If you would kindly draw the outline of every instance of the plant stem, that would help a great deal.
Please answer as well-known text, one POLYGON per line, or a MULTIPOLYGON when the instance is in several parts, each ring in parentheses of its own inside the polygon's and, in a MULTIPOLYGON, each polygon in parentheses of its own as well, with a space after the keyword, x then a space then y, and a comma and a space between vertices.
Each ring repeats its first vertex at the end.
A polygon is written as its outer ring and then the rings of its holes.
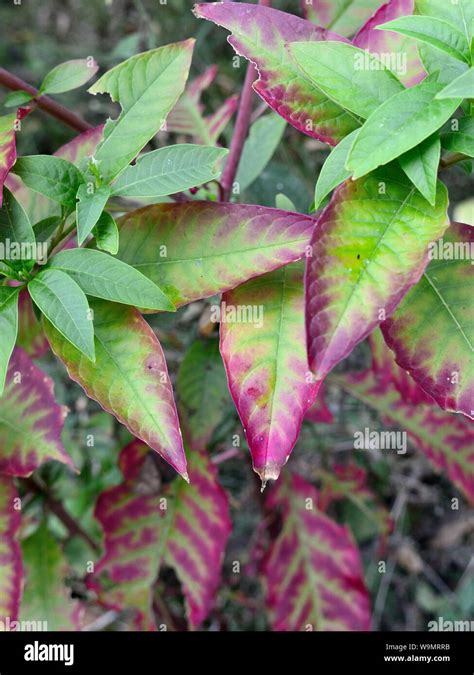
POLYGON ((0 68, 0 84, 13 91, 22 90, 26 91, 32 95, 38 107, 77 131, 82 132, 92 128, 92 126, 75 113, 55 101, 47 96, 38 96, 38 90, 26 82, 2 68, 0 68))
MULTIPOLYGON (((232 188, 238 169, 243 148, 251 120, 253 91, 252 86, 257 76, 257 71, 253 64, 249 63, 247 69, 240 99, 234 131, 230 147, 229 155, 223 172, 221 181, 222 191, 222 201, 229 201, 232 192, 232 188)), ((260 5, 269 7, 271 4, 271 0, 259 0, 260 5)))
POLYGON ((450 167, 462 161, 471 159, 471 158, 459 152, 445 158, 440 161, 440 171, 450 167))
POLYGON ((101 550, 99 546, 74 518, 67 512, 60 502, 55 499, 49 492, 45 483, 39 477, 23 478, 22 483, 31 491, 42 496, 51 512, 58 517, 68 530, 71 536, 80 536, 95 552, 99 554, 101 550))

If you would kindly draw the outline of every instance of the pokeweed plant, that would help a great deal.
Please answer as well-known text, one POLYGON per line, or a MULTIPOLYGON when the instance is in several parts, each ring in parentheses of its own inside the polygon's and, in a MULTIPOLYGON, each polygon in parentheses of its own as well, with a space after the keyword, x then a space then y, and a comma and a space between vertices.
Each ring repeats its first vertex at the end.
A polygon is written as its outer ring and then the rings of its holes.
MULTIPOLYGON (((0 118, 0 179, 2 184, 0 290, 0 620, 44 620, 50 629, 78 629, 90 603, 131 612, 135 629, 167 629, 158 580, 162 568, 173 568, 182 586, 189 628, 197 629, 210 614, 219 587, 223 556, 232 527, 229 501, 207 446, 227 413, 227 385, 242 423, 254 468, 263 484, 277 479, 299 437, 304 417, 331 424, 332 412, 323 404, 323 379, 378 412, 388 424, 404 429, 413 445, 453 482, 468 501, 474 501, 474 393, 473 228, 448 219, 448 193, 441 173, 458 163, 470 172, 474 155, 474 6, 471 0, 393 0, 380 7, 372 0, 347 3, 312 0, 302 18, 261 5, 228 2, 195 5, 194 13, 230 31, 229 43, 249 64, 229 151, 217 143, 238 106, 236 95, 206 118, 201 96, 217 74, 214 65, 186 86, 195 41, 187 40, 135 55, 102 75, 88 90, 93 95, 106 94, 121 106, 118 117, 92 129, 49 97, 85 84, 99 69, 90 59, 65 62, 48 73, 38 91, 0 70, 0 82, 12 89, 4 104, 17 110, 0 118), (118 460, 120 473, 96 498, 96 533, 103 531, 103 545, 72 518, 48 488, 56 475, 42 466, 52 459, 76 471, 83 465, 80 453, 67 451, 62 440, 67 409, 56 402, 51 379, 34 361, 50 349, 85 392, 131 432, 118 460), (333 148, 317 178, 310 214, 298 213, 286 195, 278 194, 275 208, 239 203, 239 190, 262 173, 284 131, 285 123, 333 148), (145 314, 170 312, 208 298, 200 321, 201 330, 184 357, 176 382, 178 409, 164 352, 145 314), (24 118, 40 107, 82 132, 53 155, 17 156, 16 139, 24 118), (63 582, 68 572, 60 537, 47 514, 50 510, 93 549, 96 560, 87 562, 84 591, 72 599, 63 582), (359 373, 333 369, 370 335, 372 365, 359 373), (20 532, 21 494, 41 492, 45 512, 34 528, 27 512, 25 528, 20 532), (163 129, 193 141, 147 150, 148 145, 163 129), (250 125, 252 86, 272 111, 250 125), (182 476, 162 483, 156 452, 182 476), (220 321, 220 344, 213 329, 220 321)), ((380 535, 387 536, 391 519, 368 488, 364 470, 355 463, 320 473, 320 489, 288 467, 261 504, 265 513, 279 512, 282 527, 268 533, 260 571, 266 580, 268 617, 275 630, 357 630, 370 628, 370 600, 359 553, 351 532, 327 514, 331 504, 348 496, 375 518, 380 535)))

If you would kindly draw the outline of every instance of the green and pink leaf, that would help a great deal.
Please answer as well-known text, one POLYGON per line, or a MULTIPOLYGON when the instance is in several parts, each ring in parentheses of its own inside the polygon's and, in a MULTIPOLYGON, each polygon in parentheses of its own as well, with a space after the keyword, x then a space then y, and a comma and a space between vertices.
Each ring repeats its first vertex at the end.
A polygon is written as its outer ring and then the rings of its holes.
POLYGON ((18 618, 23 581, 23 568, 21 558, 21 553, 18 538, 20 523, 19 497, 12 478, 0 475, 0 621, 4 623, 7 617, 12 621, 16 621, 18 618))

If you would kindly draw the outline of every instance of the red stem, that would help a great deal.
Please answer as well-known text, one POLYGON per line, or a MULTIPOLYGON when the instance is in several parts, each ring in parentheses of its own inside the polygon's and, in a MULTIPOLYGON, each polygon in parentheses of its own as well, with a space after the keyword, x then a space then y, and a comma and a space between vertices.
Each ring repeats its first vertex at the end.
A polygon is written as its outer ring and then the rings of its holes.
MULTIPOLYGON (((244 144, 248 131, 251 119, 253 90, 252 86, 257 76, 257 72, 253 64, 249 63, 247 69, 239 104, 235 127, 230 147, 228 159, 223 172, 221 180, 222 192, 222 201, 227 201, 231 198, 233 184, 237 173, 244 144)), ((271 5, 271 0, 259 0, 259 4, 268 7, 271 5)))
POLYGON ((93 127, 76 114, 47 96, 38 96, 38 90, 21 79, 0 67, 0 84, 13 91, 22 90, 26 91, 33 96, 38 107, 64 123, 79 132, 83 132, 93 127))

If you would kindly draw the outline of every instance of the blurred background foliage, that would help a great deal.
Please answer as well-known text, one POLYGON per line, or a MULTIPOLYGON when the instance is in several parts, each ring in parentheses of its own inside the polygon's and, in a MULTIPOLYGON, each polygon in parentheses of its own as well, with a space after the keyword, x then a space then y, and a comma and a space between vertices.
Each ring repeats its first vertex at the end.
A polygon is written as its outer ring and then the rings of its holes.
MULTIPOLYGON (((289 467, 318 484, 334 464, 353 460, 368 471, 368 482, 381 506, 371 504, 367 514, 348 497, 330 507, 333 516, 350 526, 360 546, 374 608, 374 628, 385 630, 426 630, 428 621, 441 615, 446 619, 474 619, 474 582, 471 561, 474 532, 474 516, 461 497, 458 511, 451 508, 451 498, 458 496, 452 485, 437 475, 422 454, 412 447, 404 457, 381 451, 353 451, 353 432, 366 426, 383 428, 376 414, 333 386, 327 387, 327 401, 336 421, 332 425, 305 422, 289 467), (389 540, 381 539, 380 524, 372 516, 382 507, 391 513, 395 528, 389 540), (378 561, 387 560, 387 573, 379 574, 378 561)), ((208 113, 213 111, 240 88, 247 64, 243 59, 237 68, 233 50, 226 42, 226 31, 193 17, 191 0, 43 0, 39 2, 2 0, 0 7, 0 64, 37 87, 46 72, 64 60, 93 56, 103 71, 138 52, 193 36, 197 41, 190 78, 200 75, 210 64, 218 64, 218 76, 202 97, 208 113)), ((208 450, 217 458, 231 447, 235 433, 242 440, 235 456, 219 464, 221 481, 230 495, 234 526, 225 561, 224 580, 214 611, 205 626, 210 630, 268 630, 264 604, 264 588, 258 577, 258 567, 265 541, 261 528, 262 506, 258 482, 252 471, 241 427, 226 389, 224 414, 208 450), (232 561, 240 561, 242 573, 233 574, 232 561)), ((77 477, 55 462, 40 471, 55 496, 98 542, 102 532, 93 517, 94 503, 102 490, 121 481, 117 463, 118 452, 130 438, 127 432, 67 378, 63 367, 49 355, 39 363, 54 379, 57 399, 71 410, 66 422, 65 446, 82 471, 77 477)), ((286 194, 301 212, 309 211, 316 176, 328 153, 327 147, 287 126, 281 143, 261 175, 248 186, 239 200, 274 206, 277 193, 286 194)), ((149 321, 163 344, 174 383, 183 357, 195 340, 216 339, 203 319, 210 303, 199 301, 173 315, 153 316, 149 321)), ((20 154, 51 153, 74 136, 73 131, 39 111, 26 120, 18 141, 20 154)), ((71 536, 51 512, 50 527, 63 542, 71 568, 70 589, 77 597, 88 597, 82 579, 91 552, 84 540, 71 536)), ((79 113, 92 124, 98 124, 114 112, 106 97, 91 97, 82 89, 57 97, 60 102, 79 113)), ((158 588, 168 619, 176 630, 185 629, 183 605, 178 582, 171 571, 163 569, 158 588)), ((458 167, 447 176, 453 207, 469 196, 471 178, 458 167)), ((127 616, 109 613, 104 621, 103 612, 91 602, 88 617, 91 625, 111 630, 127 630, 127 616)), ((44 503, 41 495, 27 499, 25 532, 34 528, 44 503)), ((362 344, 343 365, 344 370, 369 364, 369 346, 362 344)), ((274 8, 300 13, 297 0, 274 0, 274 8)), ((173 472, 161 461, 161 481, 173 480, 173 472)), ((233 127, 229 124, 220 142, 227 144, 233 127)), ((255 96, 255 111, 261 110, 262 102, 255 96)), ((165 135, 157 143, 173 142, 165 135)))

